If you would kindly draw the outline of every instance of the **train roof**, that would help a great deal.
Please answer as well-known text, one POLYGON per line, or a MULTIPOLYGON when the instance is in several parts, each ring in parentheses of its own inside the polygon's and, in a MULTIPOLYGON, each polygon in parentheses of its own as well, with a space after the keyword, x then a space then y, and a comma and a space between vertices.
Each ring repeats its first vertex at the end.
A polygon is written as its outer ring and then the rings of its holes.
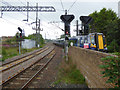
POLYGON ((98 35, 103 35, 103 33, 99 33, 95 32, 96 33, 89 33, 89 35, 100 34, 98 35))
POLYGON ((58 40, 61 41, 65 41, 65 38, 60 38, 62 39, 57 39, 58 42, 58 40))

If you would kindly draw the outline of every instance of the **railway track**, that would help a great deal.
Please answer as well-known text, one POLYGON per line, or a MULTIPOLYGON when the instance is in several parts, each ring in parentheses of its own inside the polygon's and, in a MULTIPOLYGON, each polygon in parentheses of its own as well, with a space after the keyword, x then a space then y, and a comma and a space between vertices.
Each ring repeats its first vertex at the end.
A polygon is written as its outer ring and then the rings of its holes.
POLYGON ((3 85, 3 89, 9 88, 16 89, 22 89, 20 90, 27 88, 27 87, 36 76, 37 78, 38 73, 39 75, 40 73, 47 65, 55 55, 55 51, 53 49, 51 52, 39 61, 24 71, 9 81, 4 84, 3 85))
POLYGON ((36 53, 41 51, 42 50, 46 48, 50 48, 47 46, 44 47, 39 49, 25 54, 23 54, 20 56, 16 56, 12 58, 8 59, 3 62, 2 61, 2 65, 0 65, 0 67, 10 63, 14 62, 18 60, 29 56, 36 53))
MULTIPOLYGON (((15 62, 11 61, 13 62, 4 65, 0 67, 0 79, 1 77, 0 81, 1 80, 0 84, 3 85, 3 88, 6 87, 7 83, 10 83, 11 81, 12 80, 16 77, 20 75, 22 75, 20 74, 24 72, 31 67, 34 67, 34 64, 40 61, 42 61, 43 57, 44 58, 54 50, 54 47, 52 46, 49 47, 47 47, 41 50, 36 52, 33 54, 31 54, 23 58, 18 59, 20 60, 15 60, 15 62)), ((41 63, 40 66, 42 66, 41 63)), ((34 71, 33 74, 35 73, 34 71)))

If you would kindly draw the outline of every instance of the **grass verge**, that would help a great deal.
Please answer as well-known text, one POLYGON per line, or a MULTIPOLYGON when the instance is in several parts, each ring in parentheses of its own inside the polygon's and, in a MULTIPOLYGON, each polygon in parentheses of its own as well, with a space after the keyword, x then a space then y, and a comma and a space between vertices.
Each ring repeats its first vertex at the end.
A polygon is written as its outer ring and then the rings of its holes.
MULTIPOLYGON (((0 61, 4 61, 9 58, 11 58, 15 56, 18 56, 19 54, 19 48, 17 47, 2 47, 2 58, 0 58, 0 61)), ((33 51, 37 49, 40 49, 38 48, 32 48, 30 49, 21 49, 21 53, 24 54, 24 53, 33 51)))
POLYGON ((86 84, 85 81, 85 79, 78 69, 77 70, 76 65, 73 64, 71 59, 69 57, 68 61, 63 60, 63 61, 60 66, 58 76, 58 80, 53 83, 56 84, 60 84, 58 83, 63 82, 69 84, 86 84))

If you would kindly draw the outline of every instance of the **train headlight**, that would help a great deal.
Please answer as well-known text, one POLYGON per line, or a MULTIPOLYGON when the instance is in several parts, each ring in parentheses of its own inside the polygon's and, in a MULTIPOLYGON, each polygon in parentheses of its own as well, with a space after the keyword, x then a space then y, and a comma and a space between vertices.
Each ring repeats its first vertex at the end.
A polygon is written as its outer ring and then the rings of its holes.
POLYGON ((105 48, 107 46, 105 43, 105 48))
POLYGON ((91 46, 89 47, 96 48, 96 44, 91 44, 91 46))
POLYGON ((104 50, 107 50, 107 45, 105 43, 104 48, 104 50))

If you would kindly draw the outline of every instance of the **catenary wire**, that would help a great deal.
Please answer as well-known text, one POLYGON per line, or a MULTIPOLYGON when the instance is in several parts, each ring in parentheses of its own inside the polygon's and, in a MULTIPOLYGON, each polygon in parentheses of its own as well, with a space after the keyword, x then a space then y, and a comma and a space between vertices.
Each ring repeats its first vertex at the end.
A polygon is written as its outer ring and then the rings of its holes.
POLYGON ((78 0, 75 0, 68 10, 69 13, 70 10, 76 2, 78 0))
MULTIPOLYGON (((2 3, 8 6, 13 6, 7 2, 6 2, 3 0, 2 0, 3 2, 2 3)), ((27 16, 25 13, 21 12, 19 12, 25 16, 27 16)), ((35 20, 33 18, 29 16, 30 19, 33 20, 35 20)), ((19 0, 20 2, 21 3, 25 5, 24 3, 23 3, 19 0)))
POLYGON ((64 7, 62 1, 63 0, 60 0, 63 11, 64 11, 64 7))

